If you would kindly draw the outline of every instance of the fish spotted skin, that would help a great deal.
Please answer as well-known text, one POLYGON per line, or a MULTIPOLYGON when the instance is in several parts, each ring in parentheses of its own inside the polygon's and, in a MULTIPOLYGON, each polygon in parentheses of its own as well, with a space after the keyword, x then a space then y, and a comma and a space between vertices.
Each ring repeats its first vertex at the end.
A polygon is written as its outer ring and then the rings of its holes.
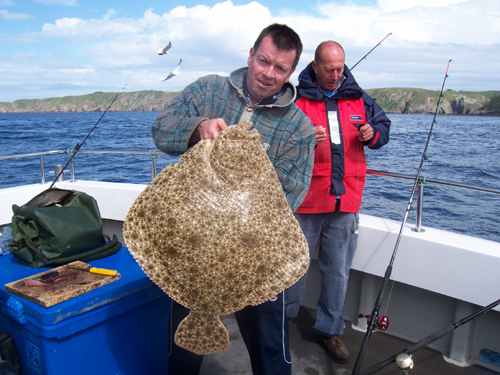
POLYGON ((306 239, 287 202, 276 172, 262 146, 259 135, 250 122, 245 122, 220 132, 213 144, 207 140, 201 141, 181 157, 178 163, 170 165, 161 172, 138 197, 130 209, 124 224, 124 237, 129 250, 147 275, 173 299, 191 310, 189 315, 179 326, 174 339, 178 345, 198 354, 208 354, 227 349, 229 343, 227 332, 219 319, 220 315, 230 314, 247 306, 260 304, 272 298, 297 281, 307 270, 309 263, 309 252, 306 239))

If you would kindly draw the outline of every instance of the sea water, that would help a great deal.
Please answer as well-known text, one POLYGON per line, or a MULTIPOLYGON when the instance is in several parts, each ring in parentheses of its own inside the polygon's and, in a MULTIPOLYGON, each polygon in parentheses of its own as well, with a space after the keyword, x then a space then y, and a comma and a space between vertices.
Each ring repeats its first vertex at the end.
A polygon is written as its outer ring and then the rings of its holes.
MULTIPOLYGON (((496 190, 500 191, 500 166, 498 162, 500 139, 495 135, 500 126, 500 117, 446 116, 437 116, 420 177, 430 179, 496 190)), ((151 123, 160 114, 153 112, 107 112, 85 143, 81 146, 81 150, 123 150, 144 151, 146 155, 95 154, 78 153, 75 157, 75 178, 81 180, 91 180, 148 184, 152 177, 152 157, 148 152, 156 150, 151 135, 151 123)), ((49 113, 45 114, 0 114, 1 156, 58 150, 71 150, 80 144, 99 119, 103 113, 49 113)), ((500 210, 500 195, 430 184, 424 186, 424 204, 423 227, 434 227, 500 242, 500 232, 498 228, 498 214, 500 210)), ((392 122, 390 140, 387 145, 377 150, 366 149, 368 169, 416 176, 419 168, 433 119, 433 115, 404 115, 388 114, 392 122)), ((367 175, 361 213, 402 221, 411 196, 414 181, 367 175)), ((39 156, 19 159, 0 160, 1 180, 2 188, 35 183, 40 183, 40 167, 39 156)), ((44 156, 44 167, 47 182, 51 183, 55 176, 53 171, 56 164, 65 165, 69 158, 69 154, 44 156)), ((169 164, 178 161, 178 157, 157 155, 158 172, 169 164)), ((408 224, 415 223, 415 211, 409 211, 408 224)), ((68 167, 65 177, 70 178, 68 167)), ((417 200, 415 195, 413 202, 414 207, 417 200)))

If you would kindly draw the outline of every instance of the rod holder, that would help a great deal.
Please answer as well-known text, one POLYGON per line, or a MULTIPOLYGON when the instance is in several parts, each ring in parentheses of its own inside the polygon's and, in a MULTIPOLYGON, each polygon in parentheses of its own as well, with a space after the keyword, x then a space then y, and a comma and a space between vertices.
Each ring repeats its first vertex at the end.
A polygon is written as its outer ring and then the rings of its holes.
POLYGON ((426 231, 422 228, 423 208, 423 198, 425 182, 426 178, 424 177, 423 179, 419 178, 418 183, 417 200, 416 221, 416 227, 412 229, 412 231, 417 232, 424 232, 426 231))
POLYGON ((64 175, 64 171, 62 171, 63 167, 62 165, 56 165, 55 168, 55 175, 57 176, 59 175, 59 176, 56 181, 63 181, 65 180, 64 175), (60 173, 60 175, 58 174, 60 173))
POLYGON ((45 179, 44 164, 43 155, 40 155, 39 158, 40 165, 41 179, 41 184, 45 184, 45 179))
POLYGON ((74 159, 71 159, 70 166, 71 178, 71 182, 75 182, 75 172, 74 159))
POLYGON ((157 175, 157 157, 158 157, 155 150, 151 149, 153 150, 150 150, 150 156, 152 160, 152 178, 154 179, 157 175))

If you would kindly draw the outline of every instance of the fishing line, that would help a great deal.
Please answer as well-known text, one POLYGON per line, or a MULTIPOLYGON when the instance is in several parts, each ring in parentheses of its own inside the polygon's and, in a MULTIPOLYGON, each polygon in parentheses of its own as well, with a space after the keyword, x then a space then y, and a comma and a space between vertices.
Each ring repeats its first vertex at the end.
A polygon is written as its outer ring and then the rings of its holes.
MULTIPOLYGON (((379 46, 380 46, 382 42, 392 34, 393 33, 389 33, 367 53, 355 64, 350 68, 350 72, 351 71, 362 61, 374 50, 379 46)), ((374 119, 381 113, 382 113, 387 109, 394 103, 390 103, 387 107, 383 109, 373 116, 370 120, 366 121, 366 124, 370 124, 371 126, 370 122, 374 119)), ((364 148, 361 144, 361 149, 364 150, 364 148)), ((356 161, 359 163, 360 159, 356 161)), ((359 171, 359 164, 358 166, 358 173, 359 171)), ((357 127, 359 131, 359 127, 357 125, 357 127)), ((358 159, 361 157, 359 155, 358 159)))
POLYGON ((391 103, 384 108, 382 109, 373 116, 365 123, 370 124, 371 121, 375 119, 378 115, 384 112, 396 102, 393 102, 391 103))
MULTIPOLYGON (((73 150, 72 151, 69 159, 62 169, 59 172, 50 186, 49 189, 53 187, 55 183, 59 178, 62 174, 66 168, 71 162, 74 158, 74 157, 86 141, 97 126, 101 120, 109 110, 118 97, 121 93, 122 92, 119 92, 112 101, 89 132, 88 133, 81 143, 77 144, 73 150)), ((122 89, 123 91, 127 85, 126 83, 122 89)))
POLYGON ((372 312, 369 317, 367 329, 353 370, 351 375, 358 375, 365 352, 372 333, 378 323, 379 313, 382 301, 389 282, 399 245, 401 241, 403 230, 406 223, 416 189, 419 182, 421 171, 425 160, 427 160, 426 154, 430 141, 434 124, 435 124, 440 102, 443 95, 444 86, 448 75, 448 71, 452 60, 450 58, 448 64, 434 115, 420 163, 411 194, 405 213, 390 262, 385 272, 384 278, 372 312))
MULTIPOLYGON (((367 53, 355 64, 350 68, 351 71, 362 61, 374 50, 379 46, 380 46, 383 41, 389 37, 392 33, 389 33, 367 53)), ((370 119, 366 121, 366 125, 367 124, 371 125, 371 121, 375 119, 378 115, 384 112, 391 106, 395 103, 393 102, 374 115, 370 119)), ((392 294, 393 285, 391 288, 390 297, 392 294)), ((386 313, 389 305, 389 303, 387 303, 386 309, 386 313)), ((361 148, 364 152, 364 148, 361 144, 361 148)), ((360 156, 357 158, 359 159, 362 157, 360 156)), ((358 163, 361 161, 357 159, 358 163)), ((359 170, 359 165, 358 168, 359 170)))
MULTIPOLYGON (((391 300, 395 284, 395 280, 389 280, 391 281, 391 285, 387 300, 386 304, 385 305, 385 309, 383 315, 386 316, 388 315, 388 310, 391 300)), ((396 262, 395 267, 394 265, 393 272, 394 270, 397 275, 397 271, 400 265, 400 262, 396 262)))
MULTIPOLYGON (((389 33, 367 53, 355 64, 350 68, 350 72, 374 50, 379 46, 380 46, 383 41, 389 37, 392 33, 389 33)), ((379 114, 383 113, 390 107, 395 103, 393 102, 392 102, 384 108, 375 114, 368 120, 364 123, 371 125, 371 121, 375 119, 379 114)), ((357 160, 358 164, 358 175, 360 166, 359 165, 361 157, 361 155, 359 155, 357 160)), ((364 147, 362 143, 360 143, 360 149, 364 154, 364 147)), ((355 125, 358 129, 359 131, 359 126, 355 125)), ((392 293, 392 287, 391 289, 391 295, 392 293)), ((387 307, 388 309, 388 304, 387 307)))
MULTIPOLYGON (((393 33, 389 33, 367 53, 355 64, 350 68, 350 72, 351 71, 363 60, 374 50, 379 46, 380 46, 383 41, 393 33)), ((367 121, 364 123, 371 125, 370 122, 374 119, 380 114, 384 112, 387 109, 394 103, 390 103, 390 104, 380 111, 374 115, 367 121)), ((359 155, 357 160, 358 164, 358 173, 359 171, 359 164, 361 156, 359 155)), ((364 154, 364 147, 361 143, 360 148, 360 150, 362 150, 364 154)), ((355 124, 355 125, 359 131, 359 126, 355 124)))
POLYGON ((355 64, 350 68, 351 72, 362 60, 366 59, 367 56, 375 49, 379 46, 380 46, 383 41, 393 33, 390 33, 385 37, 376 45, 366 54, 355 64))
MULTIPOLYGON (((390 103, 385 107, 378 112, 367 121, 365 122, 370 125, 371 125, 371 121, 375 119, 378 115, 385 112, 388 108, 392 106, 395 102, 391 102, 393 103, 390 103)), ((385 310, 384 315, 387 315, 387 311, 389 306, 389 303, 391 298, 394 285, 394 283, 392 283, 391 288, 389 295, 388 302, 387 302, 385 310)))

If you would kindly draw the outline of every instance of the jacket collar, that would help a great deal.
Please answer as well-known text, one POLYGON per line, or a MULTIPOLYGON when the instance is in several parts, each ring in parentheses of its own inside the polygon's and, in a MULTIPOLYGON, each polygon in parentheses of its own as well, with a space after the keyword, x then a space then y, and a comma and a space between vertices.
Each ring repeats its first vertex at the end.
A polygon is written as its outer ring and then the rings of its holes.
MULTIPOLYGON (((315 100, 327 101, 329 99, 320 87, 315 83, 316 75, 310 62, 307 67, 299 74, 298 97, 304 97, 315 100)), ((358 99, 362 97, 363 93, 362 89, 357 83, 347 66, 344 65, 344 80, 341 85, 330 99, 346 98, 353 99, 358 99)))

